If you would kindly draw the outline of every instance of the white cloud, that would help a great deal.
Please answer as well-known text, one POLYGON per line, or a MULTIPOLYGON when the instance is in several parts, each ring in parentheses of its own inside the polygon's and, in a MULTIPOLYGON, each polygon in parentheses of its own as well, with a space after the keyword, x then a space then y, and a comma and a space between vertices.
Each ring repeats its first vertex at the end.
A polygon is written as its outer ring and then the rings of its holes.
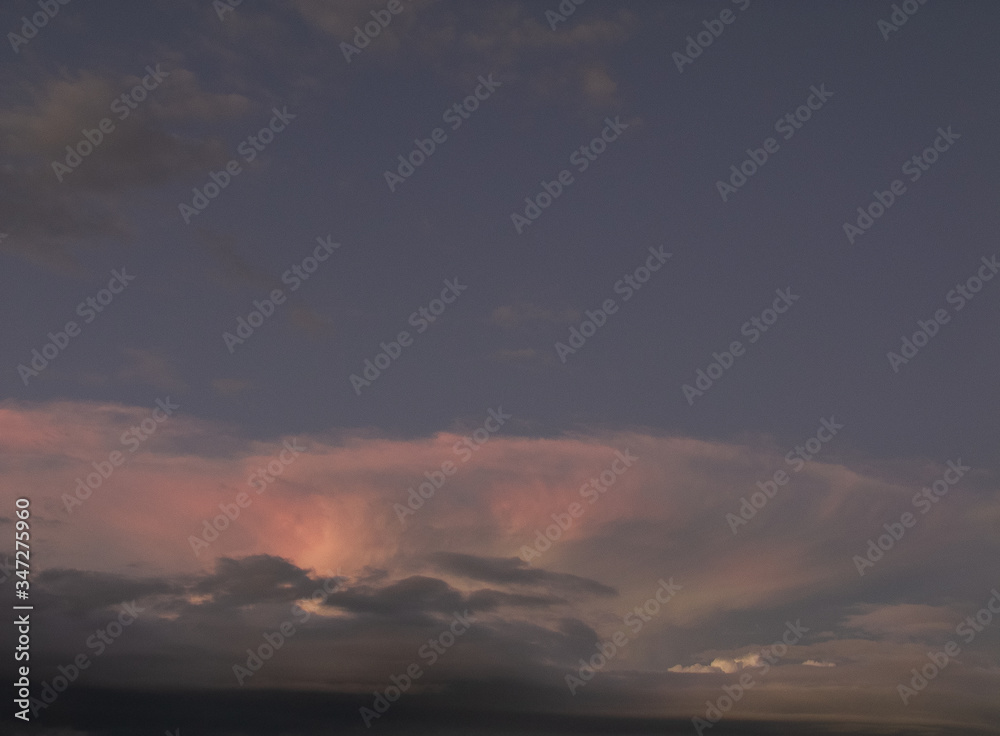
POLYGON ((762 656, 758 653, 749 653, 745 655, 730 658, 724 657, 717 657, 708 666, 698 664, 687 666, 676 665, 667 670, 671 672, 694 673, 702 674, 719 673, 731 674, 749 667, 763 667, 762 656))

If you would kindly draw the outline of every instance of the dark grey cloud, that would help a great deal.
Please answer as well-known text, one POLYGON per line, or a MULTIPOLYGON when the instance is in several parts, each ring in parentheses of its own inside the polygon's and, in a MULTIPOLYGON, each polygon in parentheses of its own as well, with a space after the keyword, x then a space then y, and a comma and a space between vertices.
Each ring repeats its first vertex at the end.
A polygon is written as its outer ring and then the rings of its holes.
POLYGON ((161 577, 128 577, 120 574, 53 568, 39 571, 34 577, 35 589, 32 595, 38 596, 45 608, 59 610, 72 614, 100 612, 125 601, 156 596, 175 596, 183 593, 184 587, 179 581, 161 577))
POLYGON ((565 573, 556 573, 532 566, 519 558, 484 557, 457 553, 438 553, 432 559, 442 570, 480 581, 506 585, 544 586, 564 591, 608 597, 615 596, 619 593, 616 589, 593 580, 565 573))
MULTIPOLYGON (((65 616, 76 623, 69 628, 79 628, 81 620, 91 624, 123 602, 136 600, 151 612, 140 619, 146 638, 165 643, 176 637, 187 639, 182 630, 217 630, 225 624, 231 628, 225 639, 199 645, 221 650, 242 636, 254 636, 249 610, 290 619, 295 601, 310 601, 316 591, 327 590, 321 606, 348 614, 347 618, 317 619, 310 632, 315 641, 341 646, 358 631, 365 631, 365 638, 398 629, 438 633, 454 613, 488 614, 480 634, 490 647, 506 648, 514 642, 529 639, 550 655, 564 658, 574 652, 581 637, 589 643, 597 638, 593 631, 572 619, 556 617, 552 628, 518 622, 520 614, 564 608, 568 601, 554 594, 522 594, 486 589, 463 592, 436 578, 415 576, 378 583, 335 576, 330 579, 302 569, 284 559, 268 555, 255 555, 237 559, 220 558, 211 573, 171 577, 141 577, 63 569, 46 570, 38 575, 36 594, 53 622, 65 616)), ((53 659, 71 654, 48 652, 53 659)), ((73 638, 64 634, 63 643, 73 638)))
POLYGON ((288 602, 308 596, 316 587, 318 581, 311 578, 308 571, 302 570, 286 560, 268 555, 255 555, 239 559, 220 558, 213 573, 198 580, 190 589, 196 595, 211 595, 213 604, 228 609, 263 603, 288 602))

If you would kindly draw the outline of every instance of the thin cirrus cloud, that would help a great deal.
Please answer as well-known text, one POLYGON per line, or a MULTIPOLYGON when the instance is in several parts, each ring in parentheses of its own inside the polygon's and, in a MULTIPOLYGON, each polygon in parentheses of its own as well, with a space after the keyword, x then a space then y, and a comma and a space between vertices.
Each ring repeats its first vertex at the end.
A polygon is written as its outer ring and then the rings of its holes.
POLYGON ((118 373, 119 379, 144 384, 168 392, 183 394, 189 389, 181 377, 177 369, 166 355, 156 350, 133 348, 124 348, 125 363, 118 373))
POLYGON ((98 73, 84 69, 75 75, 41 76, 31 96, 10 97, 0 109, 0 154, 17 163, 0 171, 7 194, 0 205, 0 215, 10 236, 2 247, 32 261, 66 271, 77 269, 70 252, 80 239, 124 238, 131 230, 119 207, 124 196, 136 187, 155 187, 203 172, 205 166, 225 162, 225 148, 220 137, 212 132, 196 138, 176 132, 177 125, 234 119, 247 114, 253 106, 249 99, 237 93, 214 93, 204 90, 193 73, 168 62, 162 68, 168 75, 151 94, 146 105, 140 105, 123 120, 110 108, 116 97, 132 89, 140 80, 131 74, 98 73), (99 142, 99 155, 92 154, 59 179, 51 163, 67 161, 66 146, 76 146, 83 138, 83 129, 95 129, 103 118, 109 118, 116 127, 99 142), (184 105, 171 104, 182 97, 184 105))
MULTIPOLYGON (((378 34, 378 42, 363 46, 364 57, 391 66, 413 57, 429 61, 451 83, 463 88, 475 83, 477 76, 489 71, 529 89, 537 100, 558 100, 588 109, 603 109, 621 104, 617 84, 600 55, 625 43, 635 31, 639 21, 635 14, 622 8, 613 13, 602 12, 595 5, 591 13, 583 12, 567 27, 556 34, 528 3, 504 2, 486 5, 441 3, 430 0, 409 1, 378 34)), ((358 29, 372 20, 372 7, 364 1, 332 4, 311 0, 294 0, 292 7, 313 28, 335 40, 337 56, 344 55, 342 44, 353 44, 358 29)))

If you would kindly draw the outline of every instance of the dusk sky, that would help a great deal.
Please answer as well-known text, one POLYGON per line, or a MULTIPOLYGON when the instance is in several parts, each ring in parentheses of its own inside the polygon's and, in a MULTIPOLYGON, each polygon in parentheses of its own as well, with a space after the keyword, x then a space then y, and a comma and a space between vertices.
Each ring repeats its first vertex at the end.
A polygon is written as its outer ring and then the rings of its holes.
POLYGON ((0 16, 0 280, 5 318, 0 326, 0 592, 9 606, 30 606, 30 624, 3 626, 3 672, 11 686, 2 733, 49 736, 401 734, 1000 734, 1000 332, 998 5, 987 0, 876 1, 660 0, 7 0, 0 16), (30 572, 19 575, 15 555, 29 546, 30 572))

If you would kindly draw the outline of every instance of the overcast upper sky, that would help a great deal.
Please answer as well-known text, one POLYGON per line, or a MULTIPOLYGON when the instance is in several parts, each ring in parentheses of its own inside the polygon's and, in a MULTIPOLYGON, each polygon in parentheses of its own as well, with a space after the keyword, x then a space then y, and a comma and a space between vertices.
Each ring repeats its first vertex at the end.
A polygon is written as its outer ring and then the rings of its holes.
MULTIPOLYGON (((0 549, 14 561, 15 499, 31 499, 32 698, 83 653, 89 666, 27 725, 9 715, 17 734, 263 734, 327 732, 588 733, 994 733, 1000 718, 1000 453, 997 448, 1000 288, 997 6, 984 0, 918 2, 317 0, 10 2, 0 13, 0 292, 6 317, 0 326, 0 549), (251 673, 249 660, 285 624, 279 651, 251 673), (92 637, 120 617, 135 617, 110 644, 92 637), (401 698, 378 701, 406 680, 401 698)), ((17 578, 5 564, 0 587, 12 602, 17 578)))

